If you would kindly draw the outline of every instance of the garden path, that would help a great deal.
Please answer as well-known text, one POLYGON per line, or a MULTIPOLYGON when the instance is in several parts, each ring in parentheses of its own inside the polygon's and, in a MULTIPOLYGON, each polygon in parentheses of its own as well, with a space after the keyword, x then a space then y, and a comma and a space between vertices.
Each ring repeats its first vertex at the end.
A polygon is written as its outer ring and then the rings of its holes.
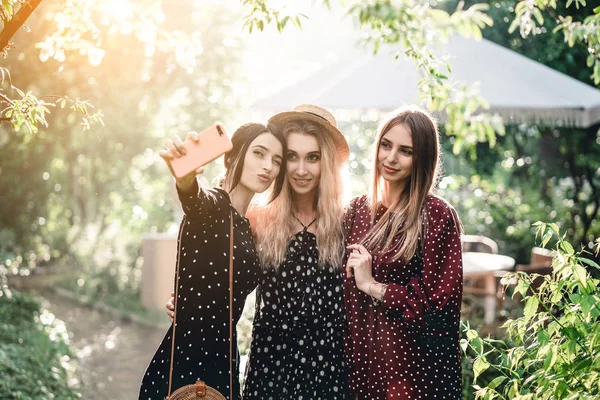
POLYGON ((28 283, 22 286, 12 280, 9 286, 19 290, 29 291, 43 298, 43 306, 65 323, 70 333, 71 344, 79 359, 77 363, 77 376, 81 384, 82 400, 131 400, 137 398, 140 382, 146 367, 167 330, 164 328, 150 327, 116 317, 110 313, 83 306, 70 299, 60 295, 50 288, 34 283, 36 276, 22 279, 28 283))

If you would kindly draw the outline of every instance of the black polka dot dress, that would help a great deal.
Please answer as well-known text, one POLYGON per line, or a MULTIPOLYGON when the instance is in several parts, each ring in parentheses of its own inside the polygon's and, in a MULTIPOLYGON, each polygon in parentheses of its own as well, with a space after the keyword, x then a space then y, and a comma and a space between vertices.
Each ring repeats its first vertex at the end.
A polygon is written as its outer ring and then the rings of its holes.
MULTIPOLYGON (((201 190, 196 188, 192 195, 179 193, 186 216, 182 224, 179 241, 180 247, 180 275, 178 283, 176 345, 174 359, 172 392, 182 386, 195 383, 196 379, 201 379, 230 399, 229 359, 230 355, 229 334, 230 322, 235 327, 240 317, 247 295, 257 286, 260 272, 259 262, 248 221, 232 207, 227 193, 221 189, 201 190), (234 300, 233 321, 230 321, 229 304, 229 223, 233 211, 234 233, 234 300)), ((143 378, 139 396, 140 400, 163 400, 167 396, 171 350, 172 327, 167 333, 150 363, 143 378)), ((233 387, 234 399, 240 399, 238 354, 235 330, 233 328, 233 387)), ((163 292, 157 296, 166 296, 163 292)))
POLYGON ((244 400, 256 399, 291 400, 347 399, 347 370, 344 359, 343 334, 345 327, 342 280, 340 268, 318 266, 318 252, 315 235, 305 229, 293 236, 289 243, 284 263, 277 268, 265 271, 258 287, 261 306, 257 308, 254 322, 249 363, 247 368, 243 393, 244 400))
MULTIPOLYGON (((345 279, 344 286, 345 307, 348 321, 348 333, 345 341, 350 374, 350 391, 360 399, 377 400, 400 399, 406 400, 429 399, 441 399, 458 400, 462 398, 462 384, 459 339, 459 329, 462 292, 462 263, 459 222, 455 211, 448 203, 434 196, 428 196, 426 203, 426 226, 420 251, 409 262, 393 261, 393 253, 373 256, 373 277, 379 282, 388 284, 382 304, 374 304, 371 297, 357 289, 354 278, 345 279)), ((371 211, 368 199, 364 196, 352 201, 345 222, 349 229, 348 243, 359 243, 371 227, 371 211)), ((381 205, 376 216, 376 222, 387 210, 381 205)), ((401 234, 396 234, 396 243, 403 238, 401 234)))

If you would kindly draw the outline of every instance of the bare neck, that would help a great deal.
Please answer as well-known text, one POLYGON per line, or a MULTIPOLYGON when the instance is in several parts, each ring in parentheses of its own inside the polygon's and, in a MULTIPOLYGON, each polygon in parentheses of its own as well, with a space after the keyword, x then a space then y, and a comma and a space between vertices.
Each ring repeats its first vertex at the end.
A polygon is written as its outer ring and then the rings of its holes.
POLYGON ((233 190, 229 191, 229 196, 233 207, 244 217, 251 201, 255 193, 245 188, 238 184, 233 190))
POLYGON ((303 195, 294 194, 293 199, 294 206, 295 212, 297 217, 303 220, 311 220, 315 218, 317 213, 317 210, 315 205, 316 193, 301 194, 303 195))
POLYGON ((382 190, 381 191, 382 197, 381 201, 384 206, 388 208, 392 206, 402 195, 406 186, 406 182, 399 183, 395 182, 393 183, 383 180, 382 190))

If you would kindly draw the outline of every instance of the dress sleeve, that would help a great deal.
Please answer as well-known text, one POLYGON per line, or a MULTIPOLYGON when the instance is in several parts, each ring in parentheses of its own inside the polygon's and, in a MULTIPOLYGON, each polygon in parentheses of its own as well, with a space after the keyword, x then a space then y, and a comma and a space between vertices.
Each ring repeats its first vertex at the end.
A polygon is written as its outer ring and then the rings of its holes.
POLYGON ((218 197, 224 197, 220 190, 206 190, 200 186, 195 179, 193 186, 189 190, 183 191, 178 188, 177 189, 178 196, 181 202, 184 213, 189 220, 198 221, 202 221, 214 211, 219 205, 221 199, 218 197))
POLYGON ((462 260, 460 236, 460 225, 457 214, 449 205, 445 207, 433 207, 428 214, 428 227, 424 241, 422 278, 418 276, 412 277, 407 286, 390 283, 386 291, 383 306, 389 314, 401 317, 410 328, 433 332, 448 329, 455 326, 459 323, 463 284, 462 277, 462 260))
POLYGON ((347 245, 351 244, 350 241, 350 235, 352 231, 353 226, 357 211, 360 207, 364 206, 367 199, 366 196, 360 196, 352 199, 346 207, 343 218, 343 228, 345 244, 347 245))

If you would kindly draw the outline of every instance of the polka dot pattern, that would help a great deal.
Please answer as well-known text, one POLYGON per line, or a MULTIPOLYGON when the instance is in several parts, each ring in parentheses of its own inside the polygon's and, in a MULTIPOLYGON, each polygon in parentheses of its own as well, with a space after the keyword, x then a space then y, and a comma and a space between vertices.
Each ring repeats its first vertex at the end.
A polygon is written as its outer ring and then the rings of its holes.
POLYGON ((335 400, 348 398, 347 371, 344 360, 343 337, 345 318, 343 307, 343 292, 340 268, 318 266, 318 254, 316 235, 305 230, 298 233, 290 240, 284 263, 277 269, 266 270, 262 277, 259 286, 261 300, 254 321, 250 358, 246 374, 243 399, 248 400, 254 399, 291 400, 335 400))
MULTIPOLYGON (((172 390, 195 382, 198 377, 225 395, 229 400, 229 325, 238 323, 247 295, 256 287, 261 272, 248 220, 239 214, 231 205, 228 194, 220 189, 196 190, 193 195, 179 193, 185 213, 180 241, 180 270, 177 304, 177 322, 172 390), (229 213, 233 211, 234 233, 234 300, 233 321, 230 321, 229 304, 229 213)), ((170 328, 150 363, 144 376, 139 396, 140 400, 164 400, 168 390, 172 329, 170 328)), ((238 354, 236 336, 234 328, 234 381, 234 398, 240 399, 238 354)))
MULTIPOLYGON (((361 399, 462 399, 459 335, 460 312, 462 293, 462 260, 458 216, 452 207, 442 200, 434 196, 429 196, 426 203, 426 227, 421 251, 408 262, 392 261, 393 254, 376 255, 373 259, 373 275, 375 280, 388 284, 383 303, 375 306, 370 297, 357 289, 353 278, 345 279, 344 286, 345 305, 348 321, 348 331, 345 342, 350 372, 350 390, 361 399)), ((348 243, 359 243, 370 228, 370 208, 367 198, 363 197, 352 200, 345 222, 349 228, 348 243)), ((387 210, 381 205, 376 220, 387 210)), ((402 239, 399 233, 396 242, 402 239)))

